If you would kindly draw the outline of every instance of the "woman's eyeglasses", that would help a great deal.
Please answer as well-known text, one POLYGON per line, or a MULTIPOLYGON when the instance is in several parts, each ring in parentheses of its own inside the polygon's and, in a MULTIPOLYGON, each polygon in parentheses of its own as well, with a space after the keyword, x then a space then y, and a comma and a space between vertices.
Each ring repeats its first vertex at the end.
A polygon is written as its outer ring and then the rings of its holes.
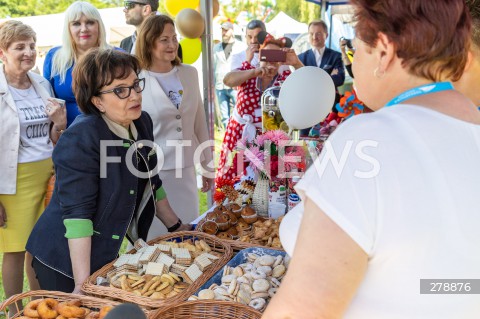
POLYGON ((100 91, 98 94, 114 93, 117 97, 121 99, 125 99, 129 97, 131 94, 131 89, 135 90, 136 93, 140 93, 144 90, 145 84, 145 79, 143 78, 135 81, 132 86, 126 87, 118 87, 108 90, 104 91, 100 91))
POLYGON ((135 5, 146 5, 145 3, 141 3, 132 1, 125 1, 124 4, 124 8, 127 10, 129 10, 135 7, 135 5))

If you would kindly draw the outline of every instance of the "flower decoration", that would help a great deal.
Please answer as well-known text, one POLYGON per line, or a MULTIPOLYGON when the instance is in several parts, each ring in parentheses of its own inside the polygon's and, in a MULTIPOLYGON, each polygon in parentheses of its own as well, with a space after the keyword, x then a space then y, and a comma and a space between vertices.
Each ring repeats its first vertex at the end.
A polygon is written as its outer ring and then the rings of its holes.
POLYGON ((351 92, 346 92, 344 96, 341 98, 339 103, 337 103, 336 108, 338 111, 338 115, 343 118, 349 118, 354 115, 362 113, 364 109, 364 105, 362 101, 360 101, 356 95, 356 93, 354 90, 351 92))

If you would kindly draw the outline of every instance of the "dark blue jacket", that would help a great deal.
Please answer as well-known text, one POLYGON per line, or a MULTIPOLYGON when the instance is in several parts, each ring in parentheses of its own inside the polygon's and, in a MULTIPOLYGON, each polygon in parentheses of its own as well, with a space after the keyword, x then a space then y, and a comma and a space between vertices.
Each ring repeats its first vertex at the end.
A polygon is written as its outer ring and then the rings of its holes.
MULTIPOLYGON (((69 253, 68 240, 65 236, 66 229, 63 222, 66 219, 92 219, 94 233, 92 237, 91 254, 91 273, 115 259, 117 255, 130 223, 136 212, 138 178, 128 170, 125 159, 130 146, 134 141, 120 138, 113 133, 101 117, 81 114, 63 134, 53 152, 53 160, 57 177, 51 202, 35 225, 27 243, 26 249, 41 262, 69 277, 73 278, 71 262, 69 253), (100 157, 103 148, 111 161, 103 166, 106 177, 101 177, 102 162, 100 157), (121 146, 101 147, 101 141, 119 142, 121 146)), ((154 199, 151 195, 138 222, 138 236, 145 239, 154 216, 154 199)), ((143 111, 141 117, 133 122, 139 134, 137 140, 153 140, 153 126, 151 117, 143 111)), ((157 158, 146 144, 137 150, 147 160, 149 168, 156 168, 157 158)), ((152 195, 162 185, 158 175, 154 174, 150 179, 153 190, 151 193, 148 185, 144 190, 152 195)), ((135 151, 131 155, 132 164, 138 168, 135 151)))
MULTIPOLYGON (((320 66, 326 72, 331 75, 333 81, 336 88, 344 84, 345 76, 345 72, 343 63, 341 53, 330 49, 326 47, 323 55, 320 66), (334 69, 338 69, 338 74, 332 76, 331 74, 334 69)), ((298 55, 299 60, 306 66, 317 66, 314 52, 310 49, 298 55)))

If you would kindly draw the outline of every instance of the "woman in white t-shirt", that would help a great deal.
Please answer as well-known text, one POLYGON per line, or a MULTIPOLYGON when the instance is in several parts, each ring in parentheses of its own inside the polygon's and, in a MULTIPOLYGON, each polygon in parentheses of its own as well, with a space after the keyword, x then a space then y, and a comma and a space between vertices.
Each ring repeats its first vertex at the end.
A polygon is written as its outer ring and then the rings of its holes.
POLYGON ((467 279, 480 279, 480 221, 478 188, 480 184, 480 114, 473 103, 454 89, 449 81, 459 79, 466 63, 470 29, 470 19, 463 0, 439 0, 433 1, 351 0, 356 16, 356 52, 353 66, 358 97, 377 112, 354 117, 343 124, 330 136, 320 156, 296 188, 304 201, 285 217, 280 227, 280 236, 285 249, 292 257, 291 264, 279 290, 264 313, 263 318, 436 319, 472 319, 480 317, 479 284, 467 279))
MULTIPOLYGON (((213 187, 213 153, 211 147, 208 143, 209 137, 202 97, 200 93, 197 69, 181 63, 177 55, 178 45, 177 37, 173 20, 165 15, 158 15, 147 18, 143 23, 137 38, 136 47, 136 54, 142 65, 143 70, 140 76, 145 78, 145 89, 143 93, 142 107, 153 119, 155 143, 159 146, 159 175, 163 182, 171 206, 185 224, 194 220, 199 214, 199 205, 195 166, 200 163, 202 170, 202 191, 206 192, 213 187)), ((154 220, 150 229, 148 240, 167 233, 167 229, 158 220, 154 220)))
MULTIPOLYGON (((30 71, 35 66, 36 54, 36 35, 32 28, 18 21, 11 20, 4 23, 0 28, 0 57, 3 63, 0 70, 0 158, 0 250, 3 254, 2 270, 3 284, 6 297, 22 292, 25 258, 25 245, 34 225, 44 208, 43 203, 48 180, 52 173, 52 165, 51 156, 53 145, 58 139, 66 126, 66 111, 52 98, 53 94, 49 81, 30 71)), ((27 255, 26 268, 31 290, 38 289, 38 285, 31 267, 31 258, 27 255)))

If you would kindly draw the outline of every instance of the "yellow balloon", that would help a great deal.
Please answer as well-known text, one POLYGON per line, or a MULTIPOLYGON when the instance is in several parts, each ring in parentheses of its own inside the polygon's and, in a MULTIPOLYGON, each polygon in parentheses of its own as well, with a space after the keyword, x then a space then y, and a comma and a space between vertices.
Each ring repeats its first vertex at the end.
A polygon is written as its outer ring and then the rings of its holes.
POLYGON ((199 38, 193 39, 185 38, 180 41, 181 48, 182 46, 183 59, 183 63, 187 64, 191 64, 195 62, 199 57, 201 53, 202 49, 201 42, 199 38))
POLYGON ((199 0, 165 0, 164 4, 167 11, 171 16, 175 17, 182 9, 189 8, 193 9, 197 8, 199 4, 199 0))

